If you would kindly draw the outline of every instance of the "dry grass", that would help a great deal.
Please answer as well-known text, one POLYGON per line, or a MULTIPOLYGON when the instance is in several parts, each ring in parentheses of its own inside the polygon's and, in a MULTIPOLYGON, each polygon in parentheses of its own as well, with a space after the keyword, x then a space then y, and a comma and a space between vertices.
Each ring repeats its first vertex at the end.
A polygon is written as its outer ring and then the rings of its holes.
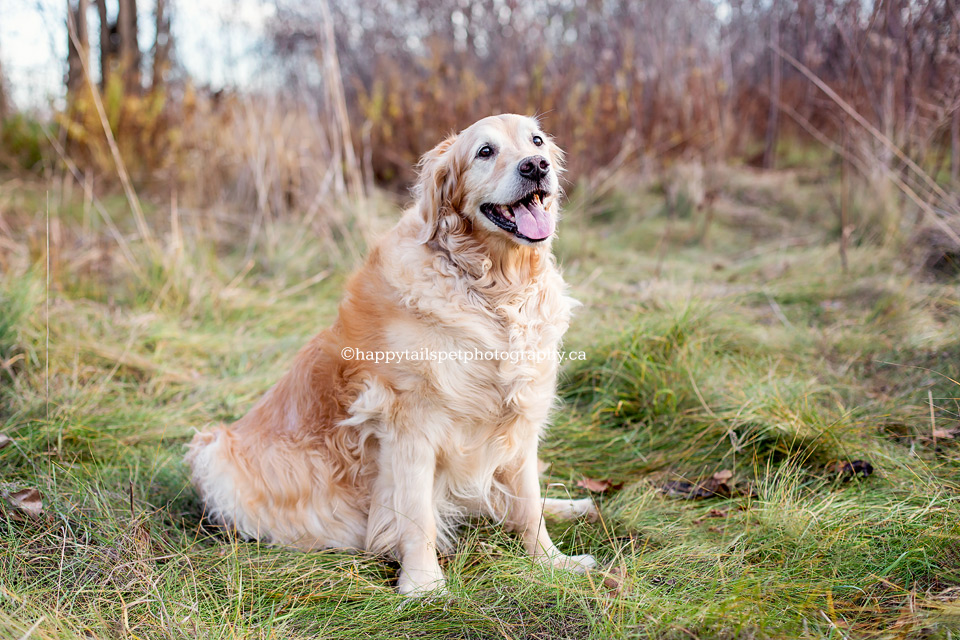
POLYGON ((573 191, 557 249, 576 296, 586 301, 565 346, 588 351, 589 361, 568 367, 561 388, 565 403, 544 446, 548 492, 583 495, 576 482, 584 476, 625 483, 621 491, 599 495, 604 521, 554 530, 563 549, 594 552, 615 575, 571 576, 532 567, 514 538, 483 522, 469 528, 457 553, 444 560, 454 597, 402 607, 392 588, 396 567, 378 559, 330 552, 305 554, 234 541, 206 528, 180 456, 193 427, 238 418, 279 375, 298 346, 333 317, 343 279, 363 252, 366 237, 397 214, 390 200, 370 199, 364 207, 294 220, 269 218, 253 233, 250 214, 172 207, 170 201, 144 202, 156 251, 139 238, 121 197, 96 200, 116 223, 111 229, 83 193, 30 182, 6 182, 2 194, 4 263, 0 289, 1 431, 13 441, 0 451, 3 491, 36 486, 44 497, 44 515, 32 519, 3 500, 0 530, 0 627, 13 637, 267 637, 604 638, 756 637, 793 638, 954 637, 960 628, 956 589, 960 582, 960 470, 958 381, 960 301, 954 281, 937 281, 899 258, 897 246, 851 245, 847 275, 840 272, 829 171, 764 175, 713 166, 703 176, 716 192, 714 222, 702 238, 705 210, 693 208, 671 217, 657 180, 620 171, 592 193, 573 191), (672 498, 660 490, 670 480, 699 481, 727 469, 744 492, 699 502, 672 498), (877 469, 871 477, 843 482, 826 464, 865 459, 877 469), (45 249, 49 205, 50 252, 45 249))
POLYGON ((286 92, 256 95, 171 84, 140 93, 109 77, 102 94, 78 90, 52 124, 15 114, 0 125, 0 196, 0 436, 0 567, 0 631, 13 638, 423 637, 444 638, 954 638, 960 631, 960 297, 955 279, 959 86, 956 7, 946 1, 733 4, 722 22, 713 3, 697 1, 628 3, 546 2, 541 12, 462 10, 456 3, 418 2, 418 10, 363 0, 332 5, 333 18, 282 8, 270 30, 277 73, 284 72, 286 92), (604 519, 553 531, 562 548, 595 553, 608 572, 579 577, 534 568, 511 536, 484 522, 467 528, 459 551, 444 560, 452 598, 402 605, 393 589, 396 567, 377 558, 333 552, 303 554, 239 542, 207 527, 182 461, 183 445, 196 427, 237 418, 277 379, 298 347, 334 317, 341 285, 373 236, 394 220, 415 159, 447 133, 500 110, 541 114, 570 157, 568 200, 557 251, 576 296, 586 303, 565 344, 590 356, 564 370, 562 408, 544 445, 548 493, 581 496, 580 479, 608 480, 622 489, 598 495, 604 519), (39 488, 44 512, 36 518, 15 505, 13 493, 39 488), (681 498, 719 473, 728 488, 704 501, 681 498), (876 469, 868 478, 838 475, 836 465, 861 460, 876 469), (764 162, 790 170, 759 171, 764 162))

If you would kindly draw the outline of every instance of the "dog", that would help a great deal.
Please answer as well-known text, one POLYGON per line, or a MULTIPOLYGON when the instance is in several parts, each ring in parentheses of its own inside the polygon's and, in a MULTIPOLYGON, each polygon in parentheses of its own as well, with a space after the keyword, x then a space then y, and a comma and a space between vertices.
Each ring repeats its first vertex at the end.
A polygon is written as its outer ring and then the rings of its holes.
POLYGON ((550 248, 558 219, 563 154, 534 118, 509 114, 485 118, 437 145, 420 160, 415 204, 371 251, 362 267, 349 279, 335 323, 311 340, 297 355, 289 372, 239 421, 195 434, 186 457, 209 517, 249 538, 302 549, 351 548, 392 556, 400 562, 397 589, 404 595, 428 595, 446 589, 437 554, 452 551, 458 526, 471 514, 489 517, 518 532, 529 555, 553 567, 584 572, 597 564, 591 555, 566 556, 555 547, 543 519, 597 518, 592 500, 542 499, 539 481, 537 447, 556 401, 557 352, 576 303, 569 295, 550 248))

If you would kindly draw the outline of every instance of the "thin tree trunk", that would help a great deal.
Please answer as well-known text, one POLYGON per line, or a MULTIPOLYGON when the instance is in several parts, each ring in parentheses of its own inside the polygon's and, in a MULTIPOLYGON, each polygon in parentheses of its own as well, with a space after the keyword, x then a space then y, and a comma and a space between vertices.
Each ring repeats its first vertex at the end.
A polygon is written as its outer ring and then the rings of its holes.
POLYGON ((119 0, 118 25, 118 31, 120 38, 120 57, 124 80, 125 92, 130 93, 138 93, 141 87, 140 82, 140 53, 138 41, 137 16, 136 0, 119 0))
POLYGON ((156 11, 155 15, 156 37, 153 50, 151 90, 156 91, 164 85, 164 76, 169 66, 169 56, 172 43, 170 31, 170 18, 168 13, 166 0, 156 0, 156 11))
POLYGON ((110 36, 111 26, 107 17, 106 0, 96 0, 99 19, 100 31, 100 81, 99 85, 102 92, 105 88, 110 71, 110 62, 112 54, 110 36))
POLYGON ((73 94, 84 86, 84 67, 88 58, 89 44, 86 16, 88 7, 88 0, 77 0, 76 4, 69 0, 67 1, 68 16, 68 71, 66 83, 69 96, 73 94))
MULTIPOLYGON (((843 274, 848 272, 848 257, 847 252, 849 237, 853 229, 849 225, 849 174, 848 160, 845 153, 841 158, 840 211, 839 216, 840 234, 839 249, 843 274)), ((842 124, 842 137, 841 148, 845 151, 848 145, 847 126, 847 119, 844 118, 842 124)))
POLYGON ((951 180, 954 185, 960 184, 960 109, 956 109, 953 114, 951 124, 951 180))
POLYGON ((336 46, 332 18, 326 0, 321 0, 320 6, 324 24, 321 53, 324 67, 324 83, 333 112, 336 125, 339 130, 344 169, 344 179, 349 194, 356 202, 364 199, 363 181, 351 138, 351 130, 336 46))
MULTIPOLYGON (((770 101, 763 159, 763 165, 767 170, 774 167, 775 155, 779 124, 779 107, 781 88, 781 68, 782 62, 779 55, 775 53, 771 57, 772 70, 771 75, 771 82, 770 101)), ((772 13, 771 39, 775 52, 779 49, 780 35, 779 10, 775 9, 772 13)))
MULTIPOLYGON (((883 44, 885 45, 884 62, 884 76, 882 102, 882 121, 880 129, 887 138, 895 144, 899 143, 896 133, 896 122, 897 116, 896 109, 897 87, 898 81, 903 79, 900 70, 900 54, 896 49, 902 29, 900 22, 900 3, 896 0, 886 0, 884 18, 885 27, 883 44)), ((894 167, 893 154, 891 149, 884 147, 879 152, 887 174, 894 167)))

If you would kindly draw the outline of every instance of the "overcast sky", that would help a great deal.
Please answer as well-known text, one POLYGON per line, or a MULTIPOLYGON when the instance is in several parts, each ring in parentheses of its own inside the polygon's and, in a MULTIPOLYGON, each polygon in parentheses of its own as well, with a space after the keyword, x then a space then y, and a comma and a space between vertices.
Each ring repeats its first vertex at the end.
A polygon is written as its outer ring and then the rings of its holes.
MULTIPOLYGON (((173 30, 177 59, 198 83, 218 86, 249 83, 255 80, 257 59, 254 55, 266 20, 273 15, 275 4, 259 0, 170 0, 173 8, 173 30)), ((51 102, 62 99, 67 43, 64 0, 0 0, 0 59, 17 108, 45 109, 51 102)), ((139 0, 138 5, 140 46, 148 50, 154 42, 154 0, 139 0)), ((91 43, 98 42, 98 20, 94 3, 92 2, 88 20, 91 43)), ((90 61, 94 69, 99 69, 95 49, 90 61)))

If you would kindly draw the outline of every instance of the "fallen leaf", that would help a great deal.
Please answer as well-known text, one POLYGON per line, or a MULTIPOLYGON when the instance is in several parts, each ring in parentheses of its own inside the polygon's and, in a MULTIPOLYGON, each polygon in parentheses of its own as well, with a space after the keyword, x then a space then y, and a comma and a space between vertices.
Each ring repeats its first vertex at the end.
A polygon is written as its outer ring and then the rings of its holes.
POLYGON ((42 512, 42 500, 40 492, 34 488, 30 488, 13 493, 9 495, 9 500, 12 506, 35 517, 39 517, 42 512))
POLYGON ((708 513, 706 517, 709 518, 722 518, 727 516, 727 512, 717 509, 711 509, 708 513))
POLYGON ((608 590, 610 595, 618 595, 622 593, 623 581, 625 574, 625 569, 621 566, 613 567, 608 571, 607 571, 603 580, 603 586, 608 590))
POLYGON ((664 585, 672 587, 676 585, 676 579, 672 578, 666 579, 660 576, 656 576, 651 579, 651 583, 655 585, 664 585))
POLYGON ((613 490, 618 490, 623 487, 623 483, 615 483, 610 480, 601 480, 585 477, 582 480, 578 481, 577 486, 581 487, 593 492, 602 493, 612 489, 613 490))
POLYGON ((722 470, 717 472, 713 475, 713 479, 717 480, 719 482, 725 482, 733 477, 733 472, 729 470, 722 470))
POLYGON ((934 439, 952 439, 954 436, 953 432, 949 431, 945 429, 936 429, 931 432, 934 439))
POLYGON ((730 497, 733 493, 731 489, 726 483, 718 481, 712 477, 699 484, 692 483, 685 481, 672 481, 665 484, 661 490, 671 497, 687 499, 701 499, 715 497, 730 497))
POLYGON ((12 439, 5 434, 0 433, 0 449, 2 449, 11 444, 12 444, 12 439))
POLYGON ((865 478, 869 476, 873 473, 874 469, 871 463, 863 460, 856 460, 852 461, 836 461, 825 466, 826 471, 839 477, 843 480, 848 480, 858 475, 865 478))

